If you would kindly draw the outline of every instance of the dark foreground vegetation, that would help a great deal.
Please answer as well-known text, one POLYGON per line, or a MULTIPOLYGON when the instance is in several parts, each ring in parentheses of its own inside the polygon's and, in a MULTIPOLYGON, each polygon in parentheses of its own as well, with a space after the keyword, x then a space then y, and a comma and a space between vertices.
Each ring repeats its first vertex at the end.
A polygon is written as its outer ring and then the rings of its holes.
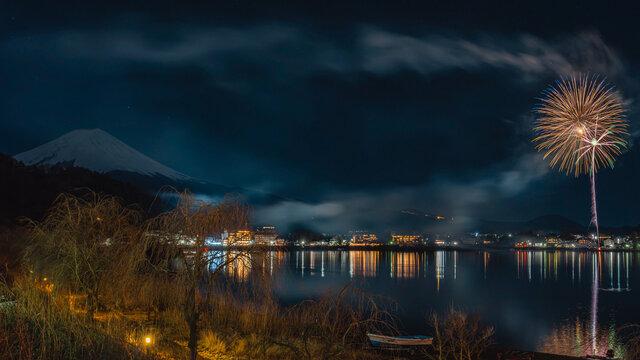
MULTIPOLYGON (((381 352, 367 347, 366 333, 399 334, 393 316, 394 304, 391 300, 364 293, 349 285, 325 296, 291 305, 282 305, 274 294, 274 286, 267 270, 268 253, 256 247, 233 247, 229 250, 211 250, 206 247, 208 237, 248 228, 249 208, 238 198, 228 197, 216 204, 199 202, 186 193, 180 194, 178 204, 173 210, 152 217, 137 206, 125 206, 116 198, 88 192, 84 196, 60 195, 42 221, 25 221, 23 227, 13 227, 3 233, 7 252, 3 259, 2 280, 0 284, 0 359, 365 359, 412 358, 446 360, 496 359, 499 353, 490 347, 493 330, 482 325, 478 319, 455 309, 446 314, 435 314, 426 320, 434 337, 433 345, 411 354, 404 352, 381 352)), ((636 345, 633 338, 629 338, 629 344, 636 345)))
POLYGON ((0 227, 12 227, 20 223, 22 217, 40 220, 44 217, 51 205, 60 193, 74 193, 78 195, 87 192, 88 188, 100 193, 116 195, 128 204, 135 203, 147 212, 156 214, 162 209, 162 203, 147 192, 133 185, 116 180, 106 175, 83 168, 71 166, 59 166, 46 169, 36 166, 27 166, 5 154, 0 153, 0 214, 0 227))
POLYGON ((201 203, 184 193, 175 209, 147 219, 137 208, 123 206, 116 198, 91 193, 84 197, 65 195, 59 197, 42 222, 29 222, 18 236, 27 242, 25 247, 16 249, 21 261, 4 269, 0 308, 0 359, 95 359, 198 358, 295 359, 374 358, 379 356, 361 350, 366 331, 393 332, 392 317, 375 298, 348 287, 335 294, 289 306, 280 305, 273 294, 271 280, 261 268, 265 253, 255 248, 231 251, 207 251, 205 238, 247 227, 248 209, 239 199, 228 198, 216 204, 201 203), (250 274, 236 278, 229 270, 250 274))

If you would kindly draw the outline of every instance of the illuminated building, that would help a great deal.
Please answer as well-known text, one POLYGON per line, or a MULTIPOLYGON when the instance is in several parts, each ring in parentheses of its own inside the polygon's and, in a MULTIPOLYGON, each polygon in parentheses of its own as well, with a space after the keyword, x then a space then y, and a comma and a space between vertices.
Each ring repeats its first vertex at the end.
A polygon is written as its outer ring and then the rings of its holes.
POLYGON ((473 236, 464 236, 459 239, 459 243, 463 245, 473 246, 479 244, 479 241, 477 237, 472 235, 473 236))
POLYGON ((254 235, 254 240, 256 244, 265 245, 276 245, 277 239, 278 234, 274 226, 262 226, 256 228, 254 235))
POLYGON ((358 246, 359 245, 378 245, 378 239, 376 235, 375 234, 360 232, 354 232, 351 240, 351 244, 350 245, 358 246))
POLYGON ((614 247, 615 243, 614 239, 609 236, 605 236, 601 235, 600 237, 602 240, 603 245, 606 247, 614 247))
POLYGON ((582 238, 578 240, 578 243, 584 245, 593 244, 593 240, 585 238, 582 238))
POLYGON ((253 243, 252 237, 253 233, 249 230, 242 230, 235 232, 230 232, 227 239, 225 241, 227 245, 249 245, 253 243))
POLYGON ((418 243, 422 240, 420 235, 395 234, 392 234, 392 241, 394 244, 405 245, 417 244, 418 243))
POLYGON ((337 246, 344 245, 348 245, 348 240, 344 237, 341 235, 336 236, 332 237, 329 243, 330 246, 337 246))

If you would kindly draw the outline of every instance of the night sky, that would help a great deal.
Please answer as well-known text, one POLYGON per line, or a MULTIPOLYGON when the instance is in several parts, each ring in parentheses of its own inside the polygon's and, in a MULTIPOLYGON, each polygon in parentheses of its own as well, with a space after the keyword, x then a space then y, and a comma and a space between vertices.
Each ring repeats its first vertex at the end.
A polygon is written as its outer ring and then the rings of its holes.
POLYGON ((498 4, 413 1, 342 1, 256 2, 234 1, 197 3, 135 0, 101 2, 85 1, 16 1, 0 3, 0 153, 17 154, 78 128, 101 128, 151 157, 179 171, 220 184, 259 189, 296 200, 269 209, 270 214, 287 213, 301 223, 313 218, 327 229, 354 226, 363 218, 384 221, 387 212, 410 208, 462 219, 525 220, 544 214, 561 214, 586 225, 590 217, 588 177, 574 179, 551 169, 534 150, 531 126, 536 98, 547 85, 561 76, 577 72, 600 73, 613 83, 629 103, 633 147, 616 161, 616 168, 598 174, 600 224, 612 226, 640 224, 639 152, 636 146, 640 119, 636 104, 640 91, 640 57, 638 11, 617 3, 506 1, 498 4))

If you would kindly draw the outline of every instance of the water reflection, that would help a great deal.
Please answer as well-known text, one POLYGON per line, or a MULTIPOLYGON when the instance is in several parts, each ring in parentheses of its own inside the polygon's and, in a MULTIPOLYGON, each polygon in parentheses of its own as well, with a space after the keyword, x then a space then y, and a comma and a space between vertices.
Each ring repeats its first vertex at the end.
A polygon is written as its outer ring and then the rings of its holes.
MULTIPOLYGON (((380 263, 387 263, 388 277, 394 279, 414 279, 420 277, 432 276, 436 280, 436 290, 439 290, 439 281, 445 278, 446 273, 454 280, 458 278, 458 251, 412 252, 387 252, 360 250, 354 251, 307 250, 309 251, 274 251, 256 254, 230 261, 239 254, 234 251, 211 251, 211 268, 215 269, 223 265, 225 274, 240 279, 245 279, 253 266, 272 275, 283 265, 287 265, 302 277, 317 276, 324 277, 328 274, 348 274, 350 278, 355 279, 378 278, 384 276, 380 263)), ((490 254, 485 253, 485 273, 490 254)))
POLYGON ((538 281, 543 283, 552 280, 557 283, 559 276, 569 275, 573 286, 588 285, 590 289, 589 294, 589 302, 588 317, 577 316, 571 321, 560 322, 552 330, 539 344, 539 351, 568 355, 582 356, 586 354, 603 355, 610 349, 614 350, 617 356, 623 357, 622 349, 619 342, 616 329, 623 325, 625 321, 616 321, 615 309, 602 309, 599 302, 603 292, 621 293, 631 290, 629 274, 632 257, 631 253, 597 252, 546 252, 516 251, 517 274, 527 271, 528 281, 532 281, 532 268, 537 268, 539 275, 538 281), (598 313, 604 310, 608 310, 606 323, 600 322, 603 317, 598 313), (583 284, 584 271, 588 272, 587 283, 583 284), (560 257, 564 266, 559 269, 558 262, 560 257))
POLYGON ((614 322, 605 327, 599 328, 594 328, 591 322, 582 321, 578 316, 572 321, 561 325, 553 329, 549 335, 542 340, 538 349, 539 351, 544 352, 579 357, 588 354, 595 354, 604 356, 608 349, 613 349, 617 358, 625 358, 625 354, 622 345, 617 336, 617 328, 614 322))
POLYGON ((444 251, 369 251, 302 250, 298 251, 276 251, 255 255, 249 262, 226 264, 225 274, 239 281, 247 281, 249 273, 258 269, 277 278, 286 279, 280 296, 303 293, 305 297, 321 294, 330 287, 338 288, 352 281, 372 292, 392 296, 407 309, 401 320, 409 327, 413 326, 421 332, 423 311, 446 311, 451 304, 482 313, 484 321, 496 327, 498 340, 505 345, 568 355, 603 354, 610 348, 620 353, 616 329, 632 321, 640 324, 631 300, 637 297, 631 290, 635 263, 640 264, 640 254, 620 252, 543 251, 526 250, 520 251, 471 252, 444 251))
POLYGON ((444 252, 440 251, 438 251, 435 255, 436 278, 437 280, 437 292, 441 291, 440 290, 440 279, 444 279, 445 273, 445 261, 444 252))
POLYGON ((393 278, 410 279, 419 277, 420 264, 420 260, 419 253, 415 252, 390 252, 391 260, 389 264, 390 266, 390 277, 393 278))
POLYGON ((209 266, 211 271, 218 270, 228 278, 240 283, 248 281, 252 272, 257 270, 261 271, 263 275, 274 275, 282 265, 290 263, 290 253, 283 251, 276 251, 253 254, 247 254, 233 250, 229 251, 223 250, 208 251, 209 259, 209 266))
POLYGON ((209 267, 211 271, 217 270, 221 268, 221 272, 229 278, 239 282, 243 282, 247 280, 251 271, 251 259, 236 251, 225 251, 219 250, 217 251, 211 251, 207 253, 209 257, 209 267))
POLYGON ((380 253, 379 252, 365 251, 353 251, 349 253, 350 265, 350 274, 351 278, 355 277, 362 278, 368 278, 377 276, 380 253))

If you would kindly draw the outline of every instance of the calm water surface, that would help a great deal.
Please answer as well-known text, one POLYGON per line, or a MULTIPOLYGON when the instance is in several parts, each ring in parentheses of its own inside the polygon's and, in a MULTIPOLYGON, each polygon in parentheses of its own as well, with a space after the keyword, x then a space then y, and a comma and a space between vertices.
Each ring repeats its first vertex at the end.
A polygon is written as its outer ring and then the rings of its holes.
POLYGON ((535 350, 568 355, 604 354, 610 347, 620 353, 616 331, 620 326, 630 323, 640 323, 640 291, 632 291, 640 277, 640 253, 548 251, 431 251, 419 252, 371 251, 306 251, 270 252, 266 259, 266 271, 272 272, 278 283, 278 295, 285 301, 294 301, 336 291, 349 282, 371 293, 387 295, 396 300, 400 307, 399 316, 403 331, 410 333, 428 333, 427 317, 432 311, 445 312, 452 305, 481 316, 484 322, 495 327, 497 342, 502 345, 528 350, 535 350))

